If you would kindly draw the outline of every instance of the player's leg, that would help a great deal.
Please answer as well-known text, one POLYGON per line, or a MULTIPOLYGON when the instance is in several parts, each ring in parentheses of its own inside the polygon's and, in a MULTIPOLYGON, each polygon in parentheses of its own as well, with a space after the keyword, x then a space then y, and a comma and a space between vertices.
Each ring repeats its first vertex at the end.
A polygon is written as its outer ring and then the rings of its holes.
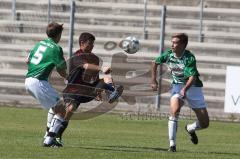
POLYGON ((59 101, 56 106, 52 108, 55 114, 51 122, 50 128, 48 134, 43 143, 43 146, 48 147, 61 147, 62 145, 56 142, 56 136, 59 132, 60 128, 63 127, 63 126, 65 122, 64 115, 65 117, 65 106, 63 101, 59 101))
POLYGON ((69 106, 70 108, 71 103, 66 103, 66 110, 65 108, 66 112, 64 118, 65 120, 62 124, 62 125, 59 129, 58 133, 56 135, 56 140, 59 144, 63 145, 62 136, 63 133, 68 126, 69 120, 66 120, 66 116, 70 116, 68 115, 72 112, 69 111, 69 106))
POLYGON ((48 119, 50 123, 50 119, 52 124, 48 125, 49 129, 49 131, 46 136, 43 142, 43 146, 49 147, 56 146, 62 146, 60 145, 56 145, 55 141, 55 137, 59 128, 62 124, 64 122, 64 118, 65 112, 64 105, 59 98, 57 93, 51 86, 47 81, 43 81, 34 78, 30 79, 29 79, 27 83, 28 83, 26 87, 28 92, 34 96, 40 103, 44 108, 53 110, 53 113, 49 114, 48 119))
POLYGON ((51 124, 51 122, 55 114, 54 113, 52 109, 53 108, 50 108, 47 115, 47 123, 46 132, 44 136, 44 140, 45 139, 49 131, 51 124))
POLYGON ((106 74, 108 75, 104 75, 103 78, 104 83, 110 84, 114 84, 113 79, 110 74, 106 74))
POLYGON ((195 113, 197 117, 198 121, 197 121, 192 124, 188 125, 188 130, 189 132, 203 129, 207 128, 209 125, 209 118, 208 113, 206 108, 193 108, 193 110, 195 113))
POLYGON ((78 108, 79 104, 71 100, 68 100, 68 102, 66 102, 66 112, 64 117, 65 121, 60 128, 56 137, 56 141, 61 144, 63 144, 62 137, 62 136, 64 132, 68 126, 70 120, 72 116, 76 110, 78 108))
POLYGON ((25 85, 26 89, 33 97, 37 99, 44 108, 48 109, 52 108, 53 111, 55 115, 53 116, 49 130, 49 131, 44 141, 43 145, 46 146, 57 146, 54 141, 57 133, 58 133, 59 129, 64 121, 65 111, 65 107, 63 101, 61 101, 57 93, 54 89, 47 81, 43 80, 39 80, 35 78, 27 78, 25 81, 25 85))
POLYGON ((54 113, 50 114, 49 115, 49 122, 51 119, 51 124, 50 125, 48 134, 44 140, 43 145, 47 147, 50 146, 61 146, 63 145, 58 145, 55 140, 57 134, 60 128, 64 124, 65 120, 64 121, 65 111, 65 104, 60 98, 58 95, 58 94, 50 84, 46 81, 41 81, 42 84, 40 88, 40 89, 42 93, 41 95, 40 92, 38 97, 41 102, 42 105, 49 109, 51 108, 53 112, 54 113), (51 114, 52 115, 54 116, 52 118, 51 114))
POLYGON ((193 144, 198 144, 198 138, 195 131, 203 129, 208 127, 209 125, 209 118, 207 110, 202 91, 200 87, 191 87, 189 90, 187 99, 189 104, 194 112, 195 112, 197 119, 197 121, 196 121, 191 124, 187 124, 185 127, 186 130, 191 137, 191 140, 193 144))
POLYGON ((206 108, 193 108, 193 112, 194 111, 196 115, 198 120, 194 122, 191 124, 186 125, 185 128, 187 132, 188 132, 191 137, 191 140, 193 144, 198 144, 198 138, 195 131, 207 128, 209 125, 209 118, 208 113, 206 108))
POLYGON ((64 118, 65 121, 64 121, 57 134, 56 139, 57 142, 62 145, 63 144, 62 140, 62 136, 64 132, 68 126, 70 120, 76 110, 77 110, 81 103, 85 103, 89 102, 95 98, 91 97, 87 97, 80 95, 75 95, 71 92, 64 92, 64 94, 63 96, 66 107, 66 112, 64 118))
POLYGON ((115 87, 111 84, 105 83, 104 80, 101 79, 96 86, 96 88, 99 88, 107 90, 109 93, 108 97, 108 101, 109 103, 113 103, 115 101, 122 95, 124 89, 125 88, 121 85, 115 87))
POLYGON ((81 103, 77 102, 71 101, 70 103, 66 103, 67 107, 66 109, 65 120, 68 121, 69 121, 74 113, 78 108, 80 104, 81 103))
POLYGON ((121 85, 117 86, 116 86, 115 90, 109 95, 108 102, 111 103, 115 102, 122 94, 124 89, 125 88, 121 85))
POLYGON ((170 115, 168 123, 168 127, 169 143, 169 151, 175 152, 176 150, 176 138, 178 123, 178 118, 181 108, 182 107, 184 103, 183 99, 179 98, 179 96, 180 95, 176 94, 172 96, 170 100, 170 115))

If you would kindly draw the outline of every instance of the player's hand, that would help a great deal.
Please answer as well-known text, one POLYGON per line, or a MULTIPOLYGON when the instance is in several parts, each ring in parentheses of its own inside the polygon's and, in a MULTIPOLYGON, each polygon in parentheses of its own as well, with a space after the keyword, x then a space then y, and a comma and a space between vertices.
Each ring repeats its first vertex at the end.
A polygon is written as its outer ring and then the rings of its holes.
POLYGON ((158 87, 158 82, 155 80, 157 79, 151 81, 151 87, 153 91, 157 91, 158 87))
POLYGON ((112 72, 110 71, 112 71, 110 67, 105 66, 105 67, 102 68, 102 72, 105 74, 108 74, 112 72))
POLYGON ((184 88, 182 88, 180 92, 180 94, 182 97, 184 99, 186 95, 186 89, 184 88))
POLYGON ((68 84, 68 80, 66 79, 64 79, 64 83, 67 85, 68 84))

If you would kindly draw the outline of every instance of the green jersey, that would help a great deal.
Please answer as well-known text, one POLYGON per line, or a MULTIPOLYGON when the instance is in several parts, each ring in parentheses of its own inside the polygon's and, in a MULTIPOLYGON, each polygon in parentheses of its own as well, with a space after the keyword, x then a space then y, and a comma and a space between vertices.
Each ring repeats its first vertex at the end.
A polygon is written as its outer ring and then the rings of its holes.
POLYGON ((57 44, 50 38, 48 38, 44 40, 39 42, 34 46, 33 50, 31 50, 29 55, 28 72, 26 76, 27 77, 32 77, 36 78, 40 80, 48 80, 49 75, 54 68, 55 66, 57 70, 67 69, 66 68, 66 64, 65 60, 63 56, 63 52, 61 47, 57 44))
POLYGON ((196 65, 196 61, 195 57, 190 51, 186 50, 184 52, 182 56, 180 57, 176 57, 172 50, 166 50, 163 54, 155 59, 155 63, 158 64, 166 63, 170 69, 173 80, 172 84, 186 84, 187 81, 190 76, 195 76, 196 78, 196 79, 193 84, 194 86, 198 87, 202 87, 203 85, 200 79, 199 78, 200 75, 199 74, 196 65))

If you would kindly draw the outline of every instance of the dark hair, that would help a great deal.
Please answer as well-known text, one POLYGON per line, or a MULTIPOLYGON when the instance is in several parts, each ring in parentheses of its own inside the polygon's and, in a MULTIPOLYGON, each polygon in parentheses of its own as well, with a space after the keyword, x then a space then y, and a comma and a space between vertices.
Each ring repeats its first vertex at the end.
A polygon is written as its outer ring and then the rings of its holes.
POLYGON ((82 42, 91 41, 95 41, 95 36, 93 34, 86 32, 82 33, 79 37, 79 45, 82 40, 82 42))
POLYGON ((60 25, 60 24, 53 22, 51 23, 49 23, 47 27, 46 32, 47 36, 51 38, 55 38, 60 34, 62 33, 63 28, 63 24, 60 25))
POLYGON ((178 38, 182 44, 185 44, 185 48, 187 46, 188 42, 188 35, 184 33, 176 33, 172 35, 172 38, 178 38))

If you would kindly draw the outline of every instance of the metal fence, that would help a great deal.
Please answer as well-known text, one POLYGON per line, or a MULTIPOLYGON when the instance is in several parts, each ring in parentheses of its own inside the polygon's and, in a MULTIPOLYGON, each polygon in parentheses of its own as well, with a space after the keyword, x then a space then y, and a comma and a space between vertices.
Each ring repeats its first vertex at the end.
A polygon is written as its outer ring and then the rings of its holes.
MULTIPOLYGON (((202 26, 203 22, 204 0, 200 0, 199 11, 199 42, 203 42, 202 26)), ((143 29, 144 40, 145 38, 146 40, 148 36, 147 25, 147 10, 148 0, 143 0, 144 8, 143 12, 144 12, 143 29)), ((51 0, 48 0, 47 15, 47 20, 48 24, 52 19, 51 14, 51 0)), ((12 19, 15 20, 16 20, 16 0, 12 0, 12 19)), ((71 0, 69 1, 70 5, 74 5, 71 7, 75 8, 75 0, 71 0)), ((73 16, 72 14, 71 16, 73 16)))

